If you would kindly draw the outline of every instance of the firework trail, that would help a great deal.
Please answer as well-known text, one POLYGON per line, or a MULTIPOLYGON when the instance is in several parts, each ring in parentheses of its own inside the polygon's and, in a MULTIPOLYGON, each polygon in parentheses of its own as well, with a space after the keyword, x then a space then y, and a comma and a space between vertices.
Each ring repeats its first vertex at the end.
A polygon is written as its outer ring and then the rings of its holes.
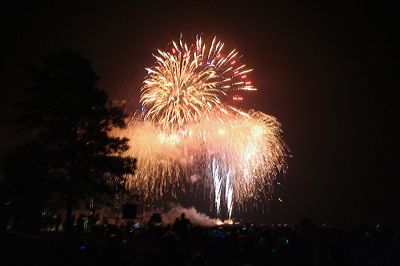
POLYGON ((192 175, 198 177, 214 203, 215 210, 219 214, 223 205, 230 219, 233 208, 245 209, 248 201, 258 199, 262 201, 269 198, 277 173, 286 171, 286 160, 287 148, 281 138, 280 124, 275 118, 264 113, 251 110, 246 112, 229 105, 226 100, 229 91, 242 90, 256 90, 247 77, 252 70, 240 63, 240 56, 236 50, 225 53, 223 49, 224 44, 214 38, 210 45, 206 45, 201 38, 196 38, 196 42, 189 46, 181 40, 172 42, 166 51, 158 50, 154 57, 156 61, 155 66, 147 68, 148 74, 145 80, 140 101, 145 111, 132 117, 127 129, 121 133, 130 139, 131 155, 138 158, 137 173, 129 177, 128 182, 131 188, 140 190, 147 200, 158 199, 168 192, 175 196, 192 175))

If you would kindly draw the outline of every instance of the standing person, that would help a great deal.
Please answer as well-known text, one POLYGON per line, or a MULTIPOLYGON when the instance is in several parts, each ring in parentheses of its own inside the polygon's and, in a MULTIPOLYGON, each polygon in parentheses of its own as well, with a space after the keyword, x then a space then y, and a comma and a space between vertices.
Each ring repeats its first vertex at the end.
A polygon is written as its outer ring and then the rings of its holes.
POLYGON ((179 219, 177 218, 174 223, 173 227, 176 232, 182 237, 186 235, 190 229, 192 224, 189 219, 188 220, 185 216, 185 213, 181 213, 181 215, 179 219))
POLYGON ((83 234, 84 232, 84 228, 85 216, 82 214, 80 214, 77 220, 77 231, 79 234, 83 234))

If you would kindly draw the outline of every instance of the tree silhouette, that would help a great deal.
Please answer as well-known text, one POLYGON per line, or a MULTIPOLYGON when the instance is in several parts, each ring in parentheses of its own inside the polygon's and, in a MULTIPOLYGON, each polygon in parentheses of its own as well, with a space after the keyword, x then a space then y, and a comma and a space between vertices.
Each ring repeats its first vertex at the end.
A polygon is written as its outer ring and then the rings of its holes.
MULTIPOLYGON (((12 212, 13 227, 24 230, 34 231, 40 228, 40 211, 43 207, 43 204, 50 195, 49 193, 51 190, 47 185, 45 172, 43 168, 43 164, 39 161, 44 159, 37 144, 33 142, 28 142, 25 146, 14 149, 7 154, 3 161, 2 169, 5 177, 1 182, 1 191, 2 205, 7 202, 8 210, 3 210, 8 213, 12 212)), ((6 220, 8 223, 9 216, 6 220)), ((4 216, 6 213, 2 213, 4 216)))
MULTIPOLYGON (((92 69, 89 61, 74 51, 66 50, 43 57, 43 66, 34 70, 33 86, 26 91, 27 99, 20 103, 23 114, 18 120, 19 124, 33 132, 30 146, 24 149, 33 149, 32 153, 38 156, 35 160, 35 167, 29 167, 37 173, 31 176, 38 182, 43 183, 52 195, 60 196, 65 203, 67 211, 66 232, 70 234, 72 225, 71 215, 74 202, 83 198, 92 197, 100 192, 113 192, 109 184, 122 183, 124 175, 134 173, 136 159, 122 155, 128 148, 127 139, 109 136, 110 131, 115 127, 123 128, 125 124, 125 115, 122 108, 109 105, 106 93, 97 87, 98 77, 92 69)), ((9 176, 19 172, 12 163, 12 157, 8 157, 5 174, 9 176)), ((14 156, 14 160, 18 160, 18 156, 14 156)))

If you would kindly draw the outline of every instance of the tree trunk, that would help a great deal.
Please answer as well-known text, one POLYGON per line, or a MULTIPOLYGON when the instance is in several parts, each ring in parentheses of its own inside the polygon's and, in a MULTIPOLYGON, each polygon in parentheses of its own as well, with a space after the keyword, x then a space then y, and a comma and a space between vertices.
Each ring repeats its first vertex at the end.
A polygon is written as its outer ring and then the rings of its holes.
POLYGON ((72 217, 73 197, 73 185, 72 178, 70 178, 68 183, 67 186, 68 187, 66 193, 66 211, 65 226, 64 237, 65 237, 61 244, 63 252, 62 253, 62 259, 66 261, 64 262, 68 265, 72 263, 73 247, 73 221, 72 217))
POLYGON ((72 240, 73 230, 72 210, 73 202, 73 183, 72 176, 69 181, 68 188, 66 204, 66 216, 65 231, 65 235, 68 240, 72 240))

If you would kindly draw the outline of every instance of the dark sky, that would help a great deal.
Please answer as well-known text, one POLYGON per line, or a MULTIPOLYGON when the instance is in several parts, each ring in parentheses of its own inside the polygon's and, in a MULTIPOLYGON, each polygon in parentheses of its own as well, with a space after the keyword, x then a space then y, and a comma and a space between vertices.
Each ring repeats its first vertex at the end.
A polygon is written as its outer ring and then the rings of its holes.
MULTIPOLYGON (((339 4, 260 4, 264 2, 244 1, 218 4, 206 1, 165 1, 164 5, 149 1, 114 1, 120 4, 76 1, 33 1, 29 3, 18 1, 1 7, 0 41, 1 94, 0 119, 15 113, 11 106, 20 97, 21 89, 30 83, 29 67, 36 65, 46 53, 64 48, 76 49, 92 61, 93 68, 102 78, 100 84, 114 99, 127 99, 133 107, 138 99, 138 92, 145 74, 144 68, 152 65, 152 53, 158 48, 162 48, 172 39, 178 39, 180 32, 189 37, 197 33, 218 37, 230 48, 237 48, 244 56, 244 61, 254 69, 253 82, 259 90, 255 97, 245 98, 257 109, 277 117, 282 124, 285 139, 293 155, 289 162, 289 171, 271 202, 270 212, 262 217, 265 221, 296 222, 299 217, 306 216, 320 222, 345 222, 349 223, 368 222, 399 222, 400 216, 398 210, 400 183, 395 172, 395 138, 394 93, 399 87, 396 69, 399 63, 399 49, 395 39, 396 7, 389 4, 369 5, 362 1, 339 4)), ((0 158, 11 148, 21 142, 22 136, 4 125, 0 130, 0 158)))

